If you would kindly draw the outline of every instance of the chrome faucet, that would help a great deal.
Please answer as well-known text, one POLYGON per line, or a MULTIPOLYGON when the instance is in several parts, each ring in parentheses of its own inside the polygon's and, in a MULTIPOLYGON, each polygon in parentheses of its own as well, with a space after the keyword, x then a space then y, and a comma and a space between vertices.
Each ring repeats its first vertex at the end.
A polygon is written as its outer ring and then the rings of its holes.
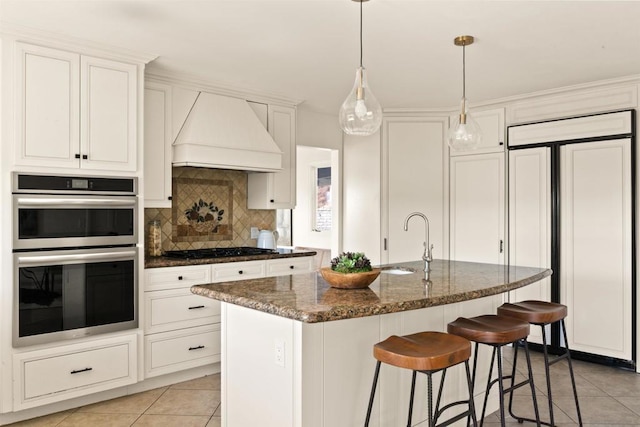
POLYGON ((406 217, 404 224, 404 231, 408 231, 408 223, 411 218, 415 216, 421 217, 425 222, 425 240, 423 244, 424 248, 422 259, 425 263, 424 271, 429 273, 430 269, 430 263, 433 259, 432 252, 434 246, 429 244, 429 221, 427 217, 423 213, 419 212, 413 212, 406 217))

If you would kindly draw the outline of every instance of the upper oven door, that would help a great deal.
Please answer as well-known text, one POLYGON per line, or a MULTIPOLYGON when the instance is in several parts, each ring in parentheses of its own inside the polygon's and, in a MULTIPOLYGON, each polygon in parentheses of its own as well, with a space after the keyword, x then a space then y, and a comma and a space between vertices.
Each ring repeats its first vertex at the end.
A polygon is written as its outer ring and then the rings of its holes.
POLYGON ((32 249, 136 244, 138 239, 136 226, 137 210, 137 198, 132 196, 61 195, 13 194, 13 249, 32 249))

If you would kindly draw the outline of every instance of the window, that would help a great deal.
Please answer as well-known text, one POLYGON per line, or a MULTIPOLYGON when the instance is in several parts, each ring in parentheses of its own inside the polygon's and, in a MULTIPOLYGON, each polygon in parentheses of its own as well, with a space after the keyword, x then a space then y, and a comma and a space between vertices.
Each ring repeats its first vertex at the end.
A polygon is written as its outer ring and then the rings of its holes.
POLYGON ((323 231, 330 231, 332 227, 332 214, 331 191, 331 167, 313 167, 313 174, 312 172, 314 191, 311 193, 315 195, 312 211, 314 216, 312 222, 312 227, 314 231, 322 232, 323 231))

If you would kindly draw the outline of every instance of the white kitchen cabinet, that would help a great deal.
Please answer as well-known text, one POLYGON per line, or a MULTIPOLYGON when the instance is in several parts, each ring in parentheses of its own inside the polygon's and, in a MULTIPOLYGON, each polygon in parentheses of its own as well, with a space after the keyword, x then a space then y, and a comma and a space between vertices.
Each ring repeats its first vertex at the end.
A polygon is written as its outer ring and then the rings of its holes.
POLYGON ((455 151, 451 150, 451 156, 470 154, 480 154, 494 152, 504 152, 505 148, 505 108, 476 111, 471 111, 470 114, 476 121, 482 133, 482 140, 479 146, 472 150, 463 150, 455 151))
MULTIPOLYGON (((534 267, 551 268, 550 250, 551 246, 551 214, 550 205, 551 201, 550 170, 550 147, 538 147, 524 150, 514 150, 509 152, 509 264, 534 267)), ((548 277, 536 283, 510 292, 510 301, 515 302, 529 300, 551 301, 551 278, 548 277)), ((529 338, 529 342, 542 343, 541 331, 539 327, 532 327, 529 338)))
POLYGON ((23 165, 46 166, 79 167, 79 160, 74 156, 80 152, 80 56, 74 53, 21 43, 16 43, 18 69, 16 74, 17 84, 16 102, 17 136, 16 163, 23 165))
MULTIPOLYGON (((631 139, 633 119, 630 111, 610 113, 513 126, 509 127, 509 204, 510 260, 512 264, 552 268, 554 274, 549 280, 511 293, 511 301, 530 299, 549 300, 567 305, 568 314, 565 320, 568 344, 571 350, 628 361, 633 359, 633 284, 632 280, 633 246, 632 214, 633 210, 633 164, 631 139)), ((563 337, 552 330, 549 335, 551 344, 556 348, 565 346, 563 337)), ((531 340, 539 342, 538 336, 531 340)))
POLYGON ((277 276, 293 274, 309 273, 314 270, 313 263, 314 257, 297 257, 277 259, 267 260, 266 267, 266 276, 277 276))
POLYGON ((218 362, 221 358, 220 342, 220 323, 210 325, 186 328, 162 333, 158 333, 145 336, 145 358, 146 376, 147 378, 218 362))
POLYGON ((627 360, 632 359, 632 221, 631 139, 621 139, 561 146, 560 154, 561 170, 561 226, 562 243, 560 247, 561 257, 561 303, 570 307, 566 321, 569 347, 574 350, 627 360))
POLYGON ((17 79, 17 136, 16 164, 43 167, 79 168, 116 171, 135 171, 137 167, 136 159, 137 141, 137 65, 98 58, 21 43, 17 43, 18 64, 17 79))
POLYGON ((214 264, 212 266, 212 282, 221 282, 243 280, 265 277, 266 273, 266 261, 247 261, 245 262, 238 262, 214 264))
POLYGON ((145 320, 144 324, 145 340, 145 377, 152 377, 217 362, 220 358, 220 340, 219 336, 220 308, 220 302, 192 294, 189 289, 192 285, 211 283, 211 265, 186 266, 145 269, 145 320), (215 338, 215 330, 219 335, 215 338))
POLYGON ((137 333, 115 337, 96 340, 49 349, 18 353, 14 354, 14 410, 16 411, 43 405, 135 383, 137 379, 137 333))
POLYGON ((450 162, 450 259, 454 260, 498 264, 504 264, 505 206, 504 153, 490 153, 451 157, 450 162))
POLYGON ((193 285, 207 283, 211 282, 211 265, 196 265, 192 266, 187 266, 169 267, 145 269, 145 291, 151 291, 181 288, 187 288, 193 285))
POLYGON ((275 259, 146 269, 144 291, 145 377, 151 377, 179 371, 220 361, 220 301, 192 294, 190 290, 192 285, 261 278, 265 277, 313 272, 313 256, 275 259))
MULTIPOLYGON (((408 232, 403 229, 405 219, 411 212, 420 211, 428 217, 430 224, 430 241, 434 246, 434 258, 442 258, 444 253, 445 237, 445 178, 446 152, 444 147, 447 124, 446 118, 421 117, 387 117, 383 119, 382 141, 383 185, 382 218, 383 242, 382 263, 390 263, 417 260, 422 256, 425 233, 425 225, 419 217, 411 219, 408 232)), ((365 223, 368 218, 361 218, 365 223)), ((370 167, 376 168, 377 164, 370 167)))
POLYGON ((144 200, 145 208, 170 208, 172 191, 171 170, 172 141, 171 137, 172 131, 172 87, 165 84, 147 81, 145 84, 144 101, 144 200))
MULTIPOLYGON (((248 194, 247 205, 249 209, 294 209, 296 202, 296 185, 295 181, 296 171, 296 108, 274 105, 268 105, 268 131, 282 152, 282 171, 270 173, 248 173, 248 194)), ((258 117, 261 118, 260 108, 253 104, 252 108, 259 111, 258 117)))
POLYGON ((220 322, 220 306, 218 302, 212 299, 205 301, 199 296, 192 293, 188 287, 183 288, 149 292, 145 292, 145 302, 146 330, 148 334, 220 322))

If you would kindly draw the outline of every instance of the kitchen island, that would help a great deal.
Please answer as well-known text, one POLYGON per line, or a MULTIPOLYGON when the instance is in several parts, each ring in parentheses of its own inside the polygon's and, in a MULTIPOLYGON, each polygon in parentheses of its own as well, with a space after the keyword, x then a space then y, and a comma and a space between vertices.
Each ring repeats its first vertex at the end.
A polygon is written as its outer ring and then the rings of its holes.
MULTIPOLYGON (((552 274, 548 269, 435 260, 431 264, 430 276, 426 278, 420 261, 387 266, 369 288, 360 290, 331 289, 318 272, 313 273, 193 286, 191 292, 222 301, 222 421, 224 426, 354 426, 363 424, 375 363, 371 346, 392 334, 403 335, 426 330, 445 331, 447 323, 459 317, 493 313, 502 302, 504 293, 536 282, 552 274)), ((396 426, 405 423, 409 395, 410 372, 385 366, 382 370, 371 426, 396 426)), ((462 372, 456 367, 447 373, 447 386, 443 397, 444 403, 466 397, 462 372)), ((426 419, 425 380, 419 377, 414 408, 414 423, 426 419)), ((477 385, 486 380, 490 351, 481 350, 477 385)), ((497 408, 497 400, 491 399, 489 410, 497 408)), ((476 400, 484 397, 476 387, 476 400)))

